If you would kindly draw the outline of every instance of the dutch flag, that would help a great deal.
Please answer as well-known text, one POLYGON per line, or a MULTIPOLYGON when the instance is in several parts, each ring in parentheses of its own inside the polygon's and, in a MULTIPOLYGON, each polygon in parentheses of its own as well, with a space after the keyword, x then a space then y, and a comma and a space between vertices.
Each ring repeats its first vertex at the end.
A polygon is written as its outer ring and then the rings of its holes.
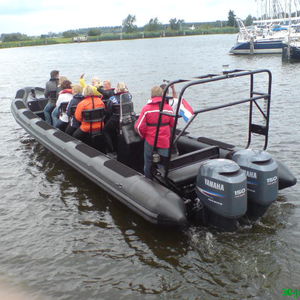
MULTIPOLYGON (((182 100, 179 111, 179 115, 183 117, 184 121, 187 123, 194 114, 194 111, 190 104, 184 99, 182 99, 182 100)), ((170 103, 174 110, 175 113, 177 107, 178 101, 178 99, 177 98, 173 98, 173 103, 170 103)))

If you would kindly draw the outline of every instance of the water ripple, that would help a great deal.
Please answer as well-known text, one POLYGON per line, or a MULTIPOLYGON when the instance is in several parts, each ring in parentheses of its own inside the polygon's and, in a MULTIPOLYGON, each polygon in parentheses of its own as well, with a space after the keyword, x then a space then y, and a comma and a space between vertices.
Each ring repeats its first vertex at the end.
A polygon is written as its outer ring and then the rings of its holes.
MULTIPOLYGON (((81 73, 86 72, 88 81, 95 75, 111 79, 114 85, 120 80, 125 80, 134 98, 136 111, 140 111, 149 95, 150 87, 167 79, 218 72, 225 63, 234 68, 271 68, 274 77, 270 139, 269 149, 272 154, 288 165, 300 180, 299 143, 299 121, 300 107, 297 78, 300 73, 300 65, 282 65, 280 57, 274 56, 239 57, 226 55, 236 36, 230 35, 208 36, 68 45, 59 45, 1 50, 1 73, 0 96, 1 100, 0 119, 5 128, 1 131, 0 172, 0 189, 2 193, 0 204, 0 276, 2 281, 21 288, 33 299, 77 300, 90 299, 279 299, 283 288, 299 289, 300 270, 299 229, 300 202, 298 185, 286 191, 281 191, 278 200, 258 223, 247 221, 236 233, 222 233, 206 228, 190 228, 183 232, 170 229, 161 229, 149 224, 49 152, 21 129, 10 113, 10 101, 18 88, 32 85, 43 86, 48 76, 50 66, 57 67, 75 83, 81 73), (110 63, 118 60, 118 73, 110 63), (13 66, 18 64, 18 72, 13 66)), ((203 115, 190 127, 200 135, 210 133, 215 138, 244 145, 247 138, 247 112, 236 108, 203 115)), ((246 89, 246 81, 242 84, 234 80, 229 87, 223 82, 192 89, 186 96, 195 108, 202 108, 231 99, 237 99, 246 89)), ((261 140, 255 139, 256 145, 261 145, 261 140)), ((259 85, 263 86, 263 79, 259 79, 259 85)))

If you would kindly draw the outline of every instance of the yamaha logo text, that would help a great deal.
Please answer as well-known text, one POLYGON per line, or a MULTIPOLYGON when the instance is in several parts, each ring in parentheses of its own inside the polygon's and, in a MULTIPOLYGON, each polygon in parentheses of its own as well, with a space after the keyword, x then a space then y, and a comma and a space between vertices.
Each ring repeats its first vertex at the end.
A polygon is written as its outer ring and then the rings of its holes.
POLYGON ((220 183, 217 183, 213 181, 209 180, 205 178, 205 184, 210 187, 221 191, 224 191, 224 185, 220 183))
POLYGON ((257 173, 252 171, 246 170, 246 173, 247 177, 255 179, 257 179, 257 173))

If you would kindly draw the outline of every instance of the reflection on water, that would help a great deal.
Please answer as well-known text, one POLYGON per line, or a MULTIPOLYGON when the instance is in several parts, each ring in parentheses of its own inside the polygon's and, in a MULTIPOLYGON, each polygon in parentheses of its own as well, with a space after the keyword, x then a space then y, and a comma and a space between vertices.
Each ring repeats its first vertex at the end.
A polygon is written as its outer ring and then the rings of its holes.
MULTIPOLYGON (((121 78, 125 78, 134 96, 136 110, 139 111, 149 96, 150 87, 165 78, 170 79, 219 71, 225 63, 234 68, 271 68, 274 80, 271 118, 270 152, 288 164, 299 179, 298 143, 300 106, 296 80, 300 65, 282 65, 279 56, 251 57, 228 56, 227 52, 234 40, 234 35, 195 37, 52 46, 2 50, 0 58, 5 84, 0 84, 0 95, 1 99, 0 118, 6 129, 1 131, 0 172, 0 187, 3 194, 0 203, 0 277, 4 277, 14 285, 21 286, 33 297, 40 293, 52 299, 244 299, 279 299, 283 288, 297 289, 300 277, 299 226, 299 186, 281 192, 278 200, 259 222, 246 224, 235 233, 222 233, 206 228, 189 228, 184 231, 160 228, 149 224, 37 143, 16 124, 9 112, 10 96, 14 95, 18 87, 29 85, 44 85, 50 69, 58 68, 74 81, 84 71, 91 77, 98 74, 103 78, 111 78, 114 84, 121 78), (80 55, 84 57, 77 65, 69 63, 80 55), (112 68, 111 62, 118 59, 118 68, 112 68), (19 72, 14 71, 12 62, 19 65, 19 72)), ((205 113, 193 127, 200 136, 209 132, 214 136, 232 142, 245 141, 246 115, 240 108, 213 115, 205 113)), ((187 95, 194 107, 213 104, 237 97, 247 88, 235 81, 230 87, 225 84, 209 86, 193 90, 187 95)))

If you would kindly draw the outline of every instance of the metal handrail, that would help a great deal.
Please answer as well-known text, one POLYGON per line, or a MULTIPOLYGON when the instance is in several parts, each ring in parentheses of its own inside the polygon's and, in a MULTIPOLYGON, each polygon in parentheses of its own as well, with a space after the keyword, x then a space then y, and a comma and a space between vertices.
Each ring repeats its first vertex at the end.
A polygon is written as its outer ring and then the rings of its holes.
POLYGON ((170 115, 175 117, 175 122, 171 136, 171 145, 165 168, 165 178, 168 174, 168 165, 171 158, 171 149, 173 145, 175 145, 178 140, 194 120, 198 114, 240 104, 250 102, 249 117, 248 140, 246 148, 250 147, 251 141, 252 133, 259 133, 254 131, 254 124, 257 128, 257 125, 252 123, 253 107, 253 102, 264 117, 266 124, 261 131, 265 137, 264 150, 267 148, 268 142, 269 123, 272 77, 270 70, 265 69, 250 71, 237 69, 229 71, 225 71, 221 74, 211 74, 195 77, 196 80, 179 79, 168 83, 164 91, 160 105, 160 113, 155 138, 153 151, 157 152, 157 144, 163 115, 170 115), (242 100, 198 110, 194 112, 193 116, 181 131, 176 138, 176 132, 178 121, 180 117, 179 112, 180 106, 182 102, 184 94, 189 87, 207 83, 234 78, 243 77, 245 76, 250 76, 250 97, 242 100), (169 88, 173 85, 179 84, 182 83, 186 83, 182 88, 179 94, 176 111, 174 115, 162 112, 167 99, 166 95, 169 88), (268 89, 267 93, 254 92, 254 74, 266 73, 268 76, 268 89), (257 102, 257 101, 264 98, 267 103, 267 111, 265 114, 257 102))

